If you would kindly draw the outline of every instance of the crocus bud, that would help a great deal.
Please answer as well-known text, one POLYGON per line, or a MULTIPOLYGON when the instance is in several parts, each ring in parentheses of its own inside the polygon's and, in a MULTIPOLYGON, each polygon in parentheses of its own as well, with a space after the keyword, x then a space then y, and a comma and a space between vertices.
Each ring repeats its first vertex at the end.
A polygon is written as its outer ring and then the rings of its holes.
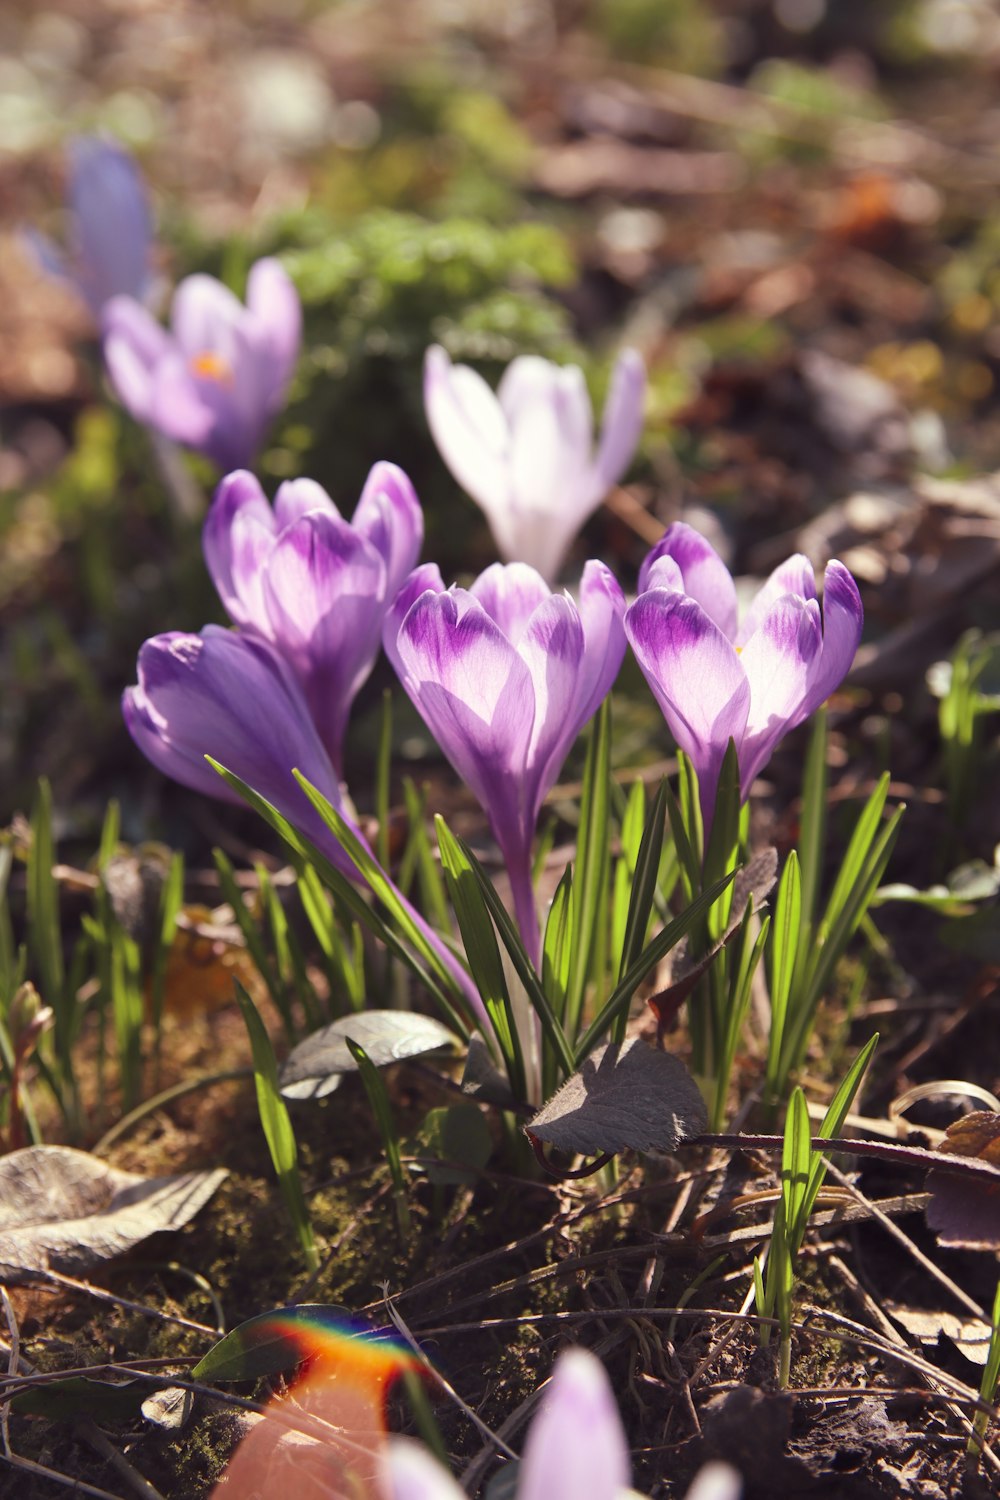
POLYGON ((283 405, 298 355, 301 333, 301 308, 295 288, 277 260, 258 260, 249 273, 245 306, 231 291, 209 275, 194 275, 181 282, 174 295, 169 333, 132 297, 116 297, 105 307, 103 317, 104 355, 110 379, 123 404, 138 421, 212 458, 223 470, 248 466, 258 451, 271 421, 283 405))
POLYGON ((844 564, 834 561, 826 567, 823 609, 817 601, 813 567, 803 555, 794 556, 775 570, 756 595, 740 625, 734 579, 709 543, 688 525, 675 522, 645 560, 639 576, 639 596, 624 616, 627 637, 678 746, 689 756, 698 775, 704 827, 710 828, 720 771, 730 738, 736 742, 743 800, 782 736, 809 716, 842 681, 853 661, 863 627, 863 610, 857 586, 844 564))
POLYGON ((560 367, 534 355, 517 358, 507 367, 495 395, 480 375, 468 366, 452 364, 446 352, 436 345, 427 351, 424 378, 425 410, 437 447, 456 480, 485 512, 502 559, 528 563, 550 582, 557 575, 576 533, 627 469, 642 431, 645 375, 642 359, 634 350, 625 350, 616 363, 604 412, 601 437, 594 452, 592 407, 581 369, 574 366, 560 367))
POLYGON ((209 570, 232 621, 270 640, 298 677, 316 727, 337 772, 341 774, 343 738, 353 699, 371 670, 381 644, 383 622, 390 603, 417 560, 424 535, 420 505, 407 475, 393 465, 379 462, 372 470, 349 524, 320 485, 304 478, 280 485, 272 508, 252 473, 237 470, 221 482, 206 520, 202 541, 209 570))

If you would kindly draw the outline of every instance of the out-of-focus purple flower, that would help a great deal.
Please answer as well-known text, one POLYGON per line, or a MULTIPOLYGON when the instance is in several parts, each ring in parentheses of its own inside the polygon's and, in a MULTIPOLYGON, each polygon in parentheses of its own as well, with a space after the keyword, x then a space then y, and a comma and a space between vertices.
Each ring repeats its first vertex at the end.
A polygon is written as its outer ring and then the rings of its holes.
POLYGON ((266 798, 352 879, 356 871, 291 775, 298 768, 346 818, 340 787, 294 675, 271 645, 257 637, 209 625, 199 635, 172 631, 146 640, 138 655, 138 684, 124 690, 122 711, 131 736, 149 760, 166 775, 197 791, 239 803, 240 799, 206 761, 209 754, 266 798))
POLYGON ((538 927, 531 882, 531 846, 542 800, 556 779, 574 739, 609 691, 624 655, 623 594, 605 565, 592 561, 584 568, 579 607, 567 593, 553 594, 537 571, 523 563, 493 564, 469 589, 445 589, 435 564, 417 568, 399 593, 386 619, 383 644, 405 688, 449 760, 480 801, 508 868, 518 922, 530 955, 538 957, 538 927))
POLYGON ((453 476, 485 512, 500 554, 506 560, 526 562, 550 581, 555 577, 577 532, 627 468, 642 432, 645 368, 637 351, 625 350, 616 363, 604 412, 600 440, 594 452, 592 407, 581 369, 574 366, 560 367, 536 356, 521 356, 508 365, 495 394, 477 372, 465 365, 453 365, 442 347, 427 350, 424 379, 425 410, 434 439, 453 476))
POLYGON ((301 333, 301 307, 294 286, 276 259, 262 259, 250 269, 245 304, 213 277, 197 273, 181 282, 174 293, 169 333, 133 298, 116 297, 103 309, 104 356, 111 381, 124 405, 138 421, 212 458, 223 470, 247 467, 257 453, 270 422, 283 405, 298 355, 301 333))
MULTIPOLYGON (((628 1488, 631 1468, 625 1436, 607 1375, 599 1361, 585 1350, 576 1347, 560 1355, 541 1408, 530 1429, 514 1490, 514 1500, 622 1500, 635 1493, 628 1488)), ((386 1500, 461 1500, 462 1492, 452 1478, 425 1449, 407 1438, 390 1439, 384 1465, 386 1500)), ((687 1500, 739 1500, 741 1485, 737 1472, 724 1463, 708 1464, 696 1478, 687 1500)))
MULTIPOLYGON (((265 798, 351 880, 358 880, 358 871, 316 811, 291 772, 297 768, 352 826, 359 839, 365 842, 344 804, 337 776, 319 737, 296 677, 272 645, 255 635, 209 625, 199 634, 171 632, 146 640, 138 656, 138 683, 123 692, 123 715, 132 738, 151 762, 166 775, 197 791, 239 803, 240 799, 206 761, 208 754, 265 798)), ((411 916, 450 970, 481 1024, 487 1021, 485 1009, 472 984, 443 943, 417 912, 410 907, 411 916)))
POLYGON ((738 624, 736 591, 731 574, 708 542, 685 523, 674 523, 644 561, 639 578, 639 596, 624 616, 627 637, 679 747, 691 758, 699 778, 702 811, 706 829, 710 826, 721 765, 731 737, 738 752, 743 799, 783 735, 810 715, 840 683, 851 666, 861 635, 864 615, 857 586, 846 568, 834 560, 826 568, 822 614, 817 599, 813 567, 803 555, 794 556, 777 568, 756 595, 742 623, 738 624))
POLYGON ((99 322, 105 303, 122 294, 143 302, 149 295, 152 286, 151 253, 153 234, 149 202, 143 179, 132 157, 117 143, 97 136, 79 136, 70 141, 67 195, 70 218, 69 247, 65 254, 47 237, 30 231, 26 238, 45 272, 72 283, 99 322))
POLYGON ((204 526, 203 543, 207 565, 232 621, 271 640, 298 677, 315 725, 337 772, 341 774, 343 737, 353 699, 370 672, 380 646, 386 610, 418 558, 423 537, 422 513, 414 489, 403 471, 384 461, 373 467, 349 524, 320 485, 304 478, 280 485, 272 509, 254 475, 242 470, 229 475, 221 482, 204 526))

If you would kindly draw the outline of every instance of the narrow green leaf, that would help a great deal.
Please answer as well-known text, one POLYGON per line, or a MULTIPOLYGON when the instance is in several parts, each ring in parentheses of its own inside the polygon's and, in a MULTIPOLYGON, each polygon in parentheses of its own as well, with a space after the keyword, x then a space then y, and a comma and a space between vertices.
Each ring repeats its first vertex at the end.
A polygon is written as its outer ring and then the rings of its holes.
MULTIPOLYGON (((740 820, 740 771, 737 751, 734 740, 730 738, 720 771, 712 823, 705 855, 702 880, 703 884, 710 884, 722 877, 735 865, 739 838, 740 820)), ((731 891, 720 899, 717 910, 713 912, 712 937, 719 937, 730 922, 731 891)))
POLYGON ((805 1094, 799 1086, 792 1093, 786 1119, 781 1171, 782 1191, 789 1241, 794 1253, 801 1243, 808 1217, 807 1202, 809 1189, 812 1146, 808 1110, 805 1094))
MULTIPOLYGON (((817 1140, 831 1139, 840 1135, 865 1073, 879 1041, 879 1034, 875 1033, 856 1058, 834 1095, 817 1132, 817 1140)), ((808 1219, 825 1176, 825 1167, 820 1156, 817 1152, 812 1163, 804 1210, 805 1218, 808 1219)))
POLYGON ((398 1222, 401 1235, 407 1237, 410 1230, 410 1218, 406 1182, 401 1162, 398 1137, 386 1088, 383 1079, 362 1046, 346 1036, 346 1043, 357 1065, 360 1076, 381 1133, 393 1183, 398 1222))
POLYGON ((412 861, 419 881, 422 908, 439 931, 448 932, 450 924, 448 903, 440 866, 434 855, 426 824, 426 798, 417 788, 410 777, 403 780, 404 800, 407 812, 409 835, 402 862, 412 861))
POLYGON ((294 1042, 297 1034, 288 1001, 287 991, 277 964, 268 953, 259 925, 248 908, 236 880, 232 864, 222 850, 215 848, 212 853, 219 879, 221 894, 232 910, 234 919, 239 927, 249 954, 268 991, 269 996, 279 1013, 289 1042, 294 1042))
POLYGON ((600 899, 606 888, 609 864, 610 764, 611 719, 610 698, 606 698, 592 724, 584 773, 570 913, 570 970, 566 988, 564 1023, 570 1036, 578 1033, 598 924, 603 921, 606 904, 600 899))
POLYGON ((291 825, 276 808, 246 783, 211 757, 206 755, 207 760, 223 778, 285 841, 296 854, 314 868, 342 906, 372 933, 387 949, 404 962, 433 997, 450 1022, 464 1036, 468 1036, 469 1024, 458 1012, 450 996, 460 999, 466 1012, 466 995, 460 994, 454 976, 439 962, 432 968, 423 964, 392 927, 383 921, 341 871, 314 845, 291 825), (444 974, 446 983, 440 982, 444 974))
POLYGON ((167 967, 177 928, 177 921, 183 902, 184 872, 184 855, 179 851, 172 854, 160 901, 160 922, 152 957, 151 974, 151 1015, 158 1045, 164 1004, 167 967))
POLYGON ((665 777, 661 782, 642 831, 635 859, 634 872, 618 976, 619 984, 639 958, 645 943, 657 888, 661 863, 668 791, 668 784, 665 777))
POLYGON ((545 1034, 553 1048, 566 1076, 575 1070, 574 1054, 521 941, 520 936, 495 889, 468 845, 456 835, 453 835, 469 864, 482 892, 491 917, 532 1006, 538 1016, 545 1034))
POLYGON ((27 862, 27 898, 28 946, 39 976, 41 997, 55 1012, 57 1030, 66 1025, 68 1009, 64 1003, 64 971, 57 881, 53 875, 55 852, 52 829, 52 798, 49 781, 44 777, 39 779, 37 795, 32 818, 32 837, 27 862))
POLYGON ((806 758, 802 792, 802 804, 798 848, 801 865, 801 908, 807 931, 815 924, 818 908, 818 897, 825 844, 827 782, 827 730, 828 712, 824 704, 815 714, 806 758))
POLYGON ((313 1353, 308 1334, 318 1326, 327 1325, 336 1330, 352 1331, 349 1311, 343 1307, 325 1304, 299 1304, 279 1308, 258 1315, 240 1324, 212 1346, 190 1373, 193 1380, 223 1382, 255 1379, 293 1369, 313 1353))
POLYGON ((296 1141, 288 1110, 280 1092, 277 1065, 270 1039, 254 1003, 245 988, 235 980, 236 995, 250 1039, 259 1115, 273 1165, 305 1258, 310 1270, 318 1269, 319 1258, 299 1173, 296 1141))
POLYGON ((621 1011, 627 1008, 635 991, 644 979, 660 961, 706 914, 716 900, 735 877, 736 872, 732 871, 701 894, 675 919, 668 924, 647 946, 623 978, 577 1044, 575 1066, 569 1071, 574 1071, 611 1026, 621 1011))
POLYGON ((383 690, 382 706, 375 772, 375 812, 378 828, 376 851, 378 859, 383 868, 388 868, 390 861, 390 791, 392 736, 392 691, 388 687, 383 690))
POLYGON ((770 979, 771 1025, 768 1062, 768 1082, 773 1085, 772 1068, 776 1076, 781 1053, 790 992, 796 965, 802 918, 802 897, 798 856, 794 848, 789 854, 777 892, 771 938, 771 974, 770 979))
POLYGON ((522 1051, 494 928, 480 886, 462 849, 442 818, 438 814, 435 824, 443 871, 463 941, 471 972, 485 1006, 516 1098, 524 1098, 526 1085, 522 1051))

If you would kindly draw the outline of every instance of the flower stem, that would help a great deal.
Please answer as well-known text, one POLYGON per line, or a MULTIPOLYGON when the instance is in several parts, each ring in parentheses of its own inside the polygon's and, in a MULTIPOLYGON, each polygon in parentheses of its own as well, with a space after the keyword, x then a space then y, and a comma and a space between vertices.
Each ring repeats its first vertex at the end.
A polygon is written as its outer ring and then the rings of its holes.
POLYGON ((541 935, 532 877, 531 853, 529 848, 520 855, 506 857, 507 868, 510 881, 515 920, 528 956, 537 971, 540 967, 541 951, 541 935))

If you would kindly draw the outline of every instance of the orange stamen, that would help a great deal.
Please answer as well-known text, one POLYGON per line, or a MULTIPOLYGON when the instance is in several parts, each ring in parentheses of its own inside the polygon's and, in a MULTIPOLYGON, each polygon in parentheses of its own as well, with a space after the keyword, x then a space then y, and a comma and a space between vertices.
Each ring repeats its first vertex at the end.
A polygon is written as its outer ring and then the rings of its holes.
POLYGON ((219 382, 227 385, 232 383, 233 376, 231 367, 223 357, 211 350, 206 350, 194 356, 189 363, 192 373, 199 377, 219 382))

